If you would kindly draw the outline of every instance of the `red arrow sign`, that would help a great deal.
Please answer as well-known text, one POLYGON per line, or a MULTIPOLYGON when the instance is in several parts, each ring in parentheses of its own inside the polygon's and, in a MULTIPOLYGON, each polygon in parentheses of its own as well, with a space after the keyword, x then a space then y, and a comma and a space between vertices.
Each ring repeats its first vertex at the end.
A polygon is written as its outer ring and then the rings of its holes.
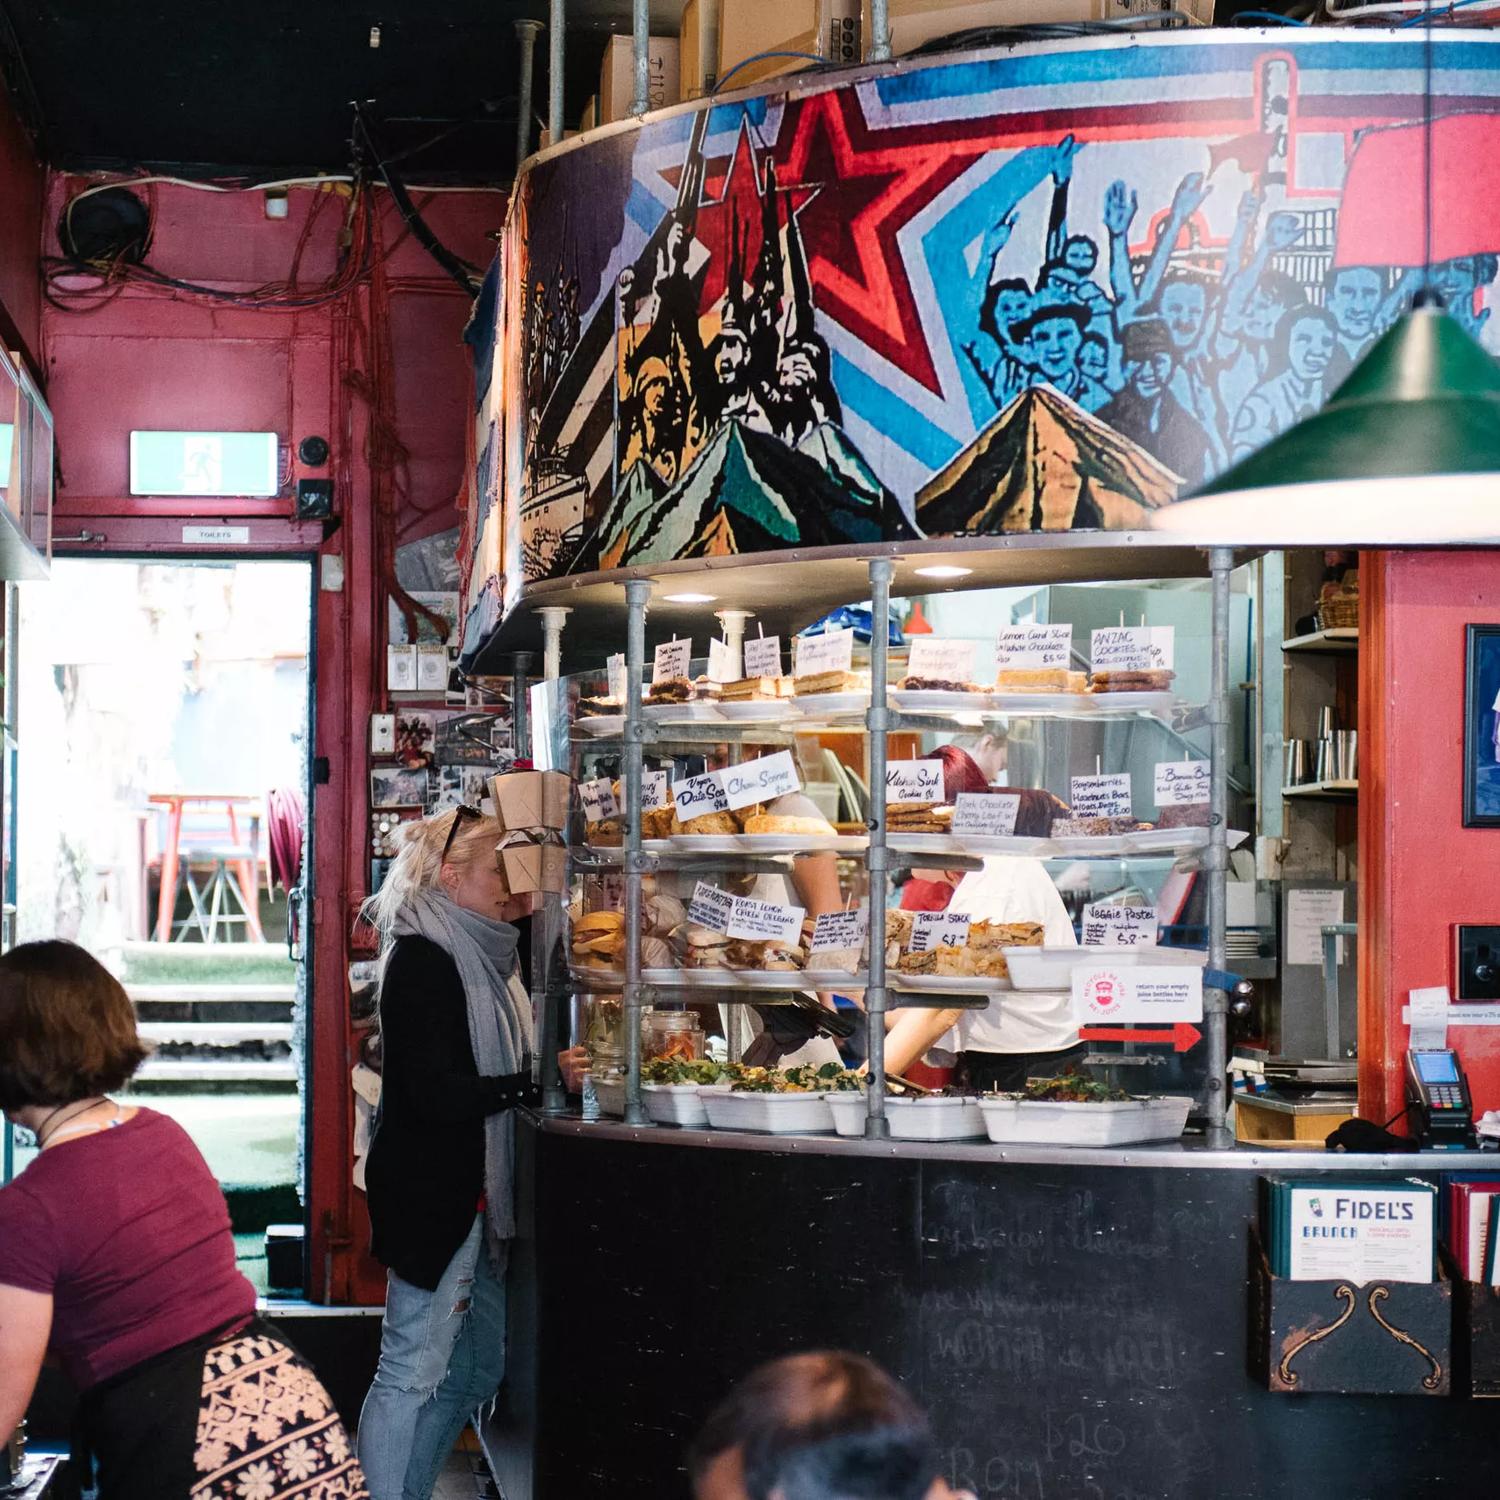
POLYGON ((1190 1023, 1179 1023, 1170 1028, 1160 1029, 1102 1027, 1080 1027, 1079 1035, 1082 1040, 1092 1042, 1113 1041, 1158 1044, 1172 1043, 1176 1052, 1183 1053, 1190 1049, 1202 1039, 1202 1033, 1190 1023))

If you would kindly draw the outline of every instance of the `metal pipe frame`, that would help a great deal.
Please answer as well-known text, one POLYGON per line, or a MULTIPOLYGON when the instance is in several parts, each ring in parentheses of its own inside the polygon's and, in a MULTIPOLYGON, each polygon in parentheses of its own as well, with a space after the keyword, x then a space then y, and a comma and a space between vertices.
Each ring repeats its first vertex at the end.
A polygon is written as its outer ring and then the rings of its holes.
POLYGON ((520 47, 516 141, 516 174, 529 154, 535 42, 542 29, 542 24, 536 20, 520 19, 514 23, 520 47))
MULTIPOLYGON (((532 917, 532 992, 537 1009, 538 1055, 543 1092, 543 1114, 551 1116, 566 1114, 567 1096, 555 1060, 561 1049, 561 1016, 570 994, 565 959, 559 969, 558 956, 566 940, 565 898, 545 893, 532 917)), ((553 605, 539 611, 544 623, 544 679, 554 683, 560 678, 561 638, 569 609, 553 605)), ((533 727, 541 734, 553 733, 554 724, 533 727)), ((554 697, 555 712, 564 712, 566 707, 554 697)), ((537 759, 533 743, 533 761, 537 759)), ((550 756, 548 764, 557 764, 550 756)))
POLYGON ((564 127, 565 18, 565 0, 551 0, 549 24, 548 95, 548 128, 550 144, 556 145, 563 139, 564 127))
POLYGON ((623 731, 622 779, 631 812, 625 819, 624 850, 625 890, 625 954, 622 1019, 626 1057, 624 1121, 628 1126, 647 1123, 641 1092, 641 1023, 644 998, 641 976, 641 941, 643 921, 642 880, 648 863, 642 849, 640 816, 645 721, 642 710, 642 680, 644 671, 646 614, 652 584, 644 580, 631 580, 625 586, 627 609, 627 637, 626 658, 627 686, 623 731))
POLYGON ((649 39, 650 31, 649 0, 633 0, 632 11, 633 79, 633 97, 629 113, 635 118, 645 114, 649 106, 649 39))
POLYGON ((871 34, 868 57, 871 62, 880 62, 889 60, 891 56, 891 38, 889 24, 888 0, 870 0, 871 34))
POLYGON ((871 804, 869 817, 867 967, 870 981, 865 993, 868 1043, 867 1139, 888 1139, 891 1127, 886 1112, 884 1043, 888 993, 886 987, 886 914, 888 859, 886 820, 886 779, 889 714, 887 705, 889 600, 894 567, 890 558, 876 558, 869 563, 871 610, 871 674, 870 705, 866 713, 871 804))
MULTIPOLYGON (((1211 735, 1211 760, 1210 833, 1204 861, 1208 882, 1209 968, 1223 971, 1226 967, 1228 768, 1229 739, 1230 587, 1234 556, 1231 549, 1210 549, 1212 646, 1211 694, 1208 712, 1211 735)), ((1210 1143, 1219 1143, 1226 1134, 1228 1048, 1227 1044, 1228 994, 1221 989, 1204 989, 1205 1036, 1207 1052, 1205 1114, 1210 1143)))

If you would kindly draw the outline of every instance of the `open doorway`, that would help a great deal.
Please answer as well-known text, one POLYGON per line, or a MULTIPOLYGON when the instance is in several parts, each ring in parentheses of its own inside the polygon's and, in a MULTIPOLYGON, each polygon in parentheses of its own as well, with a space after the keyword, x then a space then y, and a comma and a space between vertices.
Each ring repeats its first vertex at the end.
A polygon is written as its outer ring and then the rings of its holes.
POLYGON ((67 938, 92 950, 125 984, 153 1053, 128 1091, 133 1101, 175 1117, 192 1135, 228 1196, 243 1270, 265 1289, 265 1226, 302 1222, 303 1023, 308 1000, 297 940, 309 788, 312 581, 309 561, 160 561, 92 558, 57 560, 48 585, 19 591, 17 939, 67 938))

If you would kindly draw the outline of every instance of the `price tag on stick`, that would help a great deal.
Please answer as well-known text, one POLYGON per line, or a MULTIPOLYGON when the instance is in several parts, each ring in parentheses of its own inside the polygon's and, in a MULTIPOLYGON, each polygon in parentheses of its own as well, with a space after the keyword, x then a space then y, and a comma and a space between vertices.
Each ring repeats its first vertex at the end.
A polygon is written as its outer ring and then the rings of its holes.
POLYGON ((959 793, 955 798, 952 831, 955 836, 992 837, 1008 837, 1014 835, 1021 798, 1014 795, 978 793, 959 793))
POLYGON ((800 791, 801 786, 791 752, 782 750, 715 773, 721 777, 725 788, 728 809, 733 810, 771 801, 779 797, 800 791))
POLYGON ((671 680, 688 678, 690 672, 692 645, 691 639, 675 639, 658 644, 654 651, 652 679, 653 684, 671 680))
POLYGON ((854 638, 852 629, 845 628, 826 632, 816 636, 794 638, 794 676, 803 677, 838 671, 848 671, 852 663, 854 638))
POLYGON ((1211 800, 1211 766, 1209 761, 1175 761, 1155 764, 1155 802, 1158 807, 1205 804, 1211 800))
POLYGON ((1123 672, 1172 670, 1174 658, 1175 627, 1121 626, 1093 630, 1091 638, 1091 664, 1094 671, 1110 671, 1123 672))
POLYGON ((727 934, 737 897, 705 881, 698 881, 688 906, 688 917, 691 922, 706 929, 727 934))
POLYGON ((833 951, 862 950, 865 944, 868 928, 868 907, 862 906, 853 910, 825 913, 817 917, 809 950, 811 954, 833 951))
POLYGON ((721 772, 709 772, 672 783, 672 797, 683 822, 713 812, 728 812, 730 807, 721 772))
POLYGON ((973 675, 976 650, 974 641, 945 640, 929 636, 919 636, 911 642, 906 672, 908 676, 940 680, 962 684, 969 681, 973 675))
POLYGON ((888 761, 886 772, 886 806, 894 804, 932 804, 942 802, 944 795, 944 781, 941 761, 922 759, 888 761))
POLYGON ((799 937, 805 913, 805 908, 783 906, 743 897, 735 898, 733 910, 725 931, 728 937, 745 940, 787 942, 799 937))
POLYGON ((743 647, 744 669, 746 677, 779 677, 781 673, 781 644, 779 636, 763 636, 745 640, 743 647))
POLYGON ((620 807, 613 790, 612 782, 606 778, 580 782, 578 789, 586 820, 591 823, 596 823, 619 816, 620 807))
POLYGON ((1156 907, 1136 907, 1110 903, 1090 903, 1085 907, 1081 929, 1083 946, 1124 948, 1153 946, 1157 943, 1158 919, 1156 907))
POLYGON ((628 678, 624 654, 614 654, 607 658, 608 688, 608 695, 623 706, 628 692, 628 678))
POLYGON ((1033 624, 1002 628, 997 636, 996 657, 997 669, 1034 670, 1069 668, 1071 662, 1072 624, 1033 624))
POLYGON ((915 913, 910 948, 913 953, 925 952, 941 947, 963 947, 967 945, 971 919, 967 913, 945 912, 915 913))
POLYGON ((710 680, 717 683, 733 682, 741 677, 739 655, 726 641, 715 639, 710 641, 707 674, 710 680))
POLYGON ((1127 772, 1086 777, 1071 777, 1071 814, 1075 819, 1115 816, 1129 817, 1132 813, 1131 779, 1127 772))

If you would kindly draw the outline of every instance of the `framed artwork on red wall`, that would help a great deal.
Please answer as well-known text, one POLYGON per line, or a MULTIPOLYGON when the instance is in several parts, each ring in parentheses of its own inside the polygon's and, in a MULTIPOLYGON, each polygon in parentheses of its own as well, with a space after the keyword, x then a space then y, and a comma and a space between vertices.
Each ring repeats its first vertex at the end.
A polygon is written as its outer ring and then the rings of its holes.
POLYGON ((1464 784, 1464 827, 1500 827, 1500 624, 1470 625, 1466 629, 1466 664, 1464 784))

